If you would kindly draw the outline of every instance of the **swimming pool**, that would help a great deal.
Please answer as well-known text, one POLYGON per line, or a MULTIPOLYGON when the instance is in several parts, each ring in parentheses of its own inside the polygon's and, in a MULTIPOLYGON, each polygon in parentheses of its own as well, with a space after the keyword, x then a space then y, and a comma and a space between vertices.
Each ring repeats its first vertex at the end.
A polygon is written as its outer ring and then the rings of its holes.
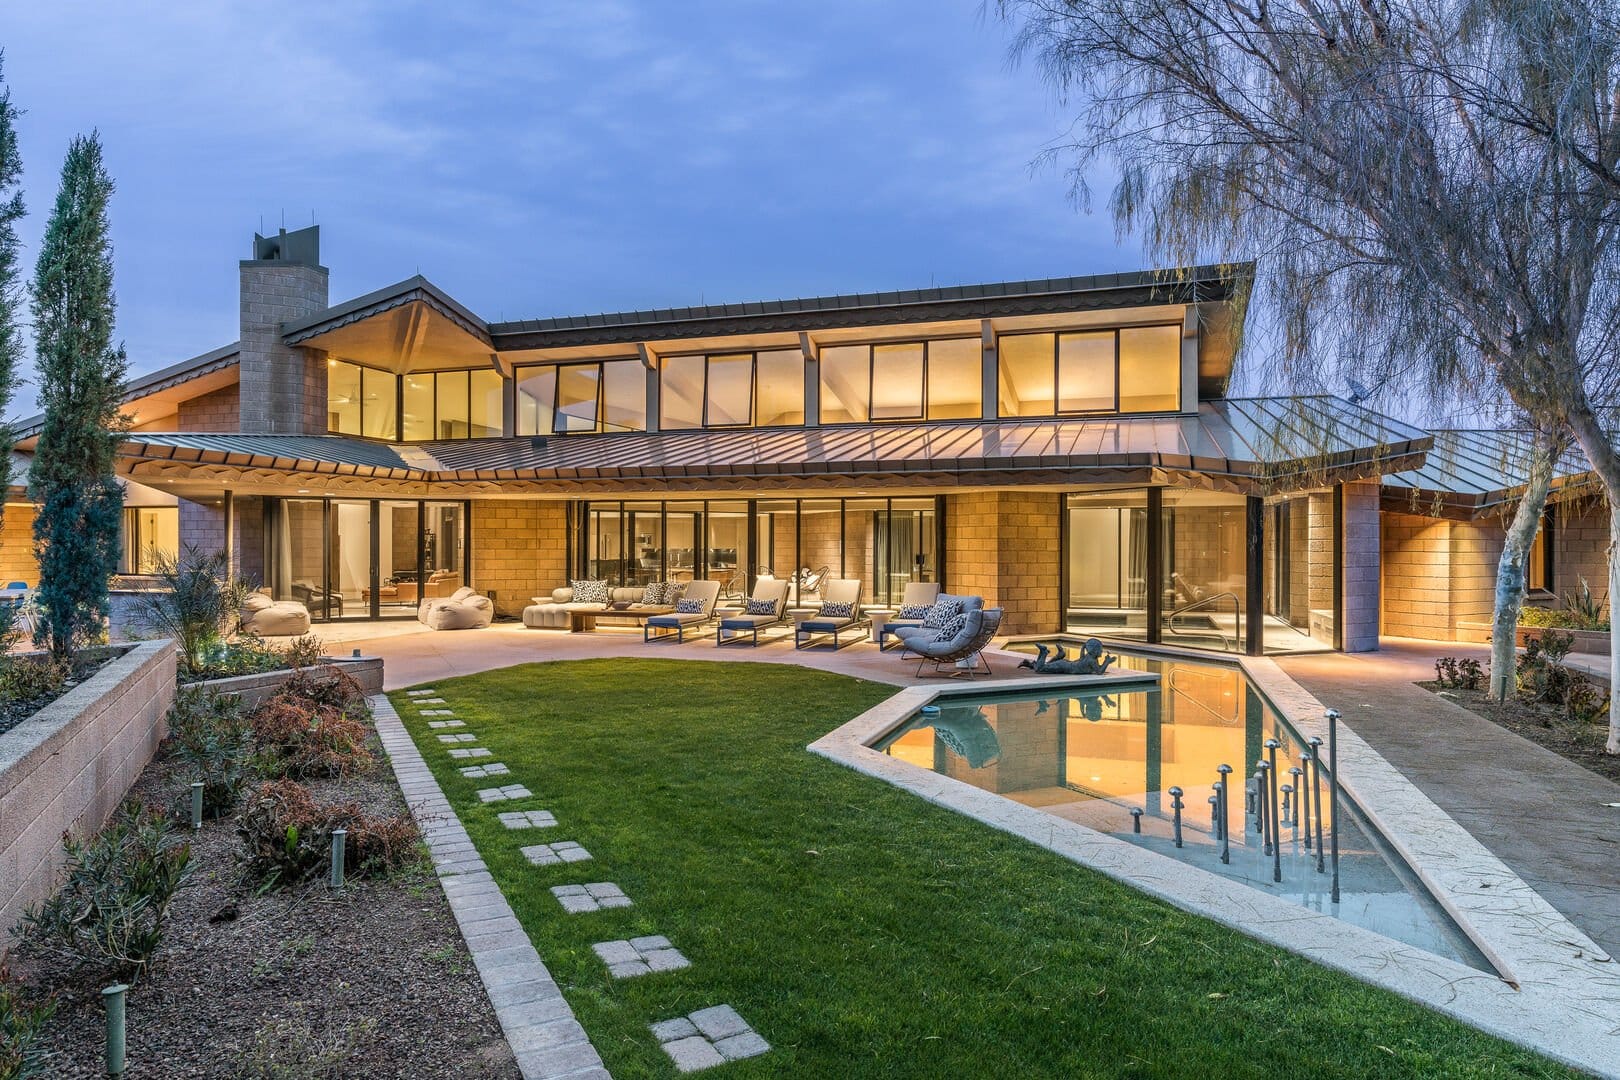
MULTIPOLYGON (((1155 851, 1447 958, 1490 972, 1493 968, 1343 793, 1339 800, 1340 902, 1331 902, 1329 873, 1317 871, 1315 802, 1294 793, 1280 820, 1282 882, 1274 881, 1274 855, 1264 850, 1256 808, 1245 797, 1245 783, 1275 738, 1280 782, 1309 789, 1310 772, 1292 773, 1309 747, 1235 665, 1121 652, 1118 668, 1158 673, 1159 681, 1106 692, 998 692, 938 698, 938 715, 917 713, 874 747, 890 756, 1155 851), (1223 839, 1211 800, 1223 763, 1233 768, 1223 839), (1180 846, 1176 844, 1173 788, 1182 790, 1180 846)), ((1332 827, 1324 776, 1322 793, 1324 837, 1332 827)))

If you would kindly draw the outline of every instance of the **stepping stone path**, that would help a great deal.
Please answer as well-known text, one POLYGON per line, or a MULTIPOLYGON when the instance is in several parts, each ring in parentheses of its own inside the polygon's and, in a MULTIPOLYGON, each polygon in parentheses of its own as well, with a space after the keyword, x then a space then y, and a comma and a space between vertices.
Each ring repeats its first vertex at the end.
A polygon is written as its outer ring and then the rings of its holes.
POLYGON ((455 720, 446 720, 430 721, 428 725, 430 729, 439 729, 460 728, 465 726, 465 721, 457 719, 455 720))
POLYGON ((602 909, 631 907, 632 902, 617 885, 609 882, 580 885, 566 885, 554 887, 550 890, 567 913, 573 914, 594 912, 602 909))
POLYGON ((482 803, 488 803, 532 797, 532 792, 522 785, 514 784, 497 788, 481 789, 476 793, 482 803))
POLYGON ((542 866, 585 861, 592 859, 592 855, 575 841, 560 841, 549 844, 540 844, 523 847, 519 850, 533 865, 542 866))
POLYGON ((510 768, 502 763, 491 763, 486 765, 465 767, 458 770, 463 777, 474 779, 506 775, 510 775, 510 768))
POLYGON ((770 1045, 728 1004, 695 1011, 687 1016, 652 1024, 650 1029, 680 1072, 689 1073, 737 1060, 760 1055, 769 1051, 770 1045))
POLYGON ((434 688, 419 688, 406 691, 407 697, 413 698, 428 697, 437 695, 438 691, 434 688))
POLYGON ((462 748, 448 750, 451 758, 460 760, 492 757, 492 752, 486 748, 476 747, 478 748, 462 748))
POLYGON ((420 711, 420 715, 424 717, 450 717, 454 715, 453 710, 447 709, 424 709, 420 711))
POLYGON ((476 742, 478 737, 472 733, 454 733, 452 734, 441 734, 437 736, 438 741, 442 743, 448 744, 476 742))
POLYGON ((607 966, 610 976, 616 979, 632 978, 658 972, 679 970, 690 966, 690 961, 671 945, 666 937, 657 935, 595 944, 591 947, 607 966))
POLYGON ((423 697, 418 699, 414 703, 418 706, 437 706, 446 705, 447 701, 440 697, 423 697))
POLYGON ((555 826, 558 822, 551 812, 543 810, 501 812, 497 819, 509 830, 519 830, 531 828, 546 828, 555 826))

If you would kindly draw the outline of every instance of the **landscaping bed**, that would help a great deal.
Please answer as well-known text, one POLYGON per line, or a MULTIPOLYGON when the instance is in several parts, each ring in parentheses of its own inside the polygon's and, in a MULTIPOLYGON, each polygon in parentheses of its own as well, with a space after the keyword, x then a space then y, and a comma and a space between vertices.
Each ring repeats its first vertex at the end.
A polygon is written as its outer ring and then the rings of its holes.
MULTIPOLYGON (((352 874, 342 890, 328 889, 323 867, 305 879, 277 878, 250 866, 235 817, 208 819, 194 836, 183 824, 179 832, 190 840, 190 876, 166 908, 160 946, 128 995, 129 1077, 284 1077, 289 1078, 517 1077, 517 1069, 421 843, 408 831, 396 869, 352 874)), ((104 973, 80 971, 30 937, 11 952, 12 971, 32 1000, 53 995, 57 1005, 36 1046, 46 1054, 42 1076, 103 1077, 103 986, 115 980, 104 973)), ((368 821, 398 822, 407 808, 368 721, 362 730, 376 765, 331 776, 294 772, 321 807, 342 803, 368 821)), ((131 796, 166 811, 184 812, 194 771, 169 747, 144 771, 131 796)), ((244 784, 243 805, 253 804, 258 777, 244 784)), ((288 753, 285 763, 311 767, 288 753)))
POLYGON ((613 1075, 675 1077, 648 1025, 728 1003, 772 1046, 765 1055, 725 1065, 725 1076, 939 1077, 958 1076, 1569 1076, 1569 1070, 1391 994, 1168 906, 1051 853, 810 754, 805 745, 892 694, 892 688, 793 666, 615 659, 527 665, 434 684, 455 715, 534 797, 484 805, 476 793, 492 781, 466 778, 406 694, 394 696, 404 723, 613 1075), (665 935, 692 966, 624 980, 611 979, 593 943, 665 935), (567 915, 551 886, 614 882, 634 906, 567 915), (578 842, 591 861, 533 866, 519 848, 536 840, 578 842), (558 825, 520 839, 496 815, 530 809, 551 811, 558 825))
POLYGON ((1542 747, 1613 781, 1620 782, 1620 756, 1608 755, 1604 750, 1608 732, 1606 711, 1599 720, 1585 721, 1571 718, 1564 706, 1539 703, 1514 695, 1500 702, 1491 698, 1485 690, 1460 687, 1443 687, 1437 682, 1429 681, 1418 685, 1442 696, 1447 697, 1478 715, 1542 747))
POLYGON ((4 734, 94 675, 112 659, 122 654, 123 650, 115 647, 80 650, 67 664, 59 666, 45 654, 8 655, 0 659, 0 734, 4 734))

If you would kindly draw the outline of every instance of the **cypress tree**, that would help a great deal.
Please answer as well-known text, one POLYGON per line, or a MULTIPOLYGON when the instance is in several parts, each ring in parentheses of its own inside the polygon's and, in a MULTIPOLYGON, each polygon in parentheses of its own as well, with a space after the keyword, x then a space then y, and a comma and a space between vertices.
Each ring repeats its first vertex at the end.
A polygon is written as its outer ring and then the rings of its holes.
POLYGON ((3 81, 4 54, 0 51, 0 521, 4 512, 4 495, 12 480, 12 451, 15 439, 7 417, 11 406, 23 349, 20 315, 22 305, 19 239, 16 226, 25 213, 20 187, 22 170, 16 131, 17 110, 3 81))
POLYGON ((117 567, 122 494, 114 473, 115 456, 128 420, 119 412, 127 361, 122 347, 111 342, 115 305, 107 208, 114 186, 105 169, 98 134, 74 138, 63 165, 60 188, 47 227, 35 273, 33 295, 39 394, 45 417, 31 471, 31 494, 35 503, 34 544, 40 567, 38 638, 61 660, 98 636, 108 609, 109 582, 117 567))

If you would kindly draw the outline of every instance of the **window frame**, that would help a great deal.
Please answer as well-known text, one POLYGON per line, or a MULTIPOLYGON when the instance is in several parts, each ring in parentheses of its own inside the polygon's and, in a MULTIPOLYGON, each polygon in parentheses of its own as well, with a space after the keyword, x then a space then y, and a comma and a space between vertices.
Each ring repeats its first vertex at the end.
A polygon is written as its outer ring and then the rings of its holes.
POLYGON ((818 360, 817 426, 855 426, 872 424, 973 422, 982 419, 984 406, 982 386, 983 361, 981 340, 968 335, 950 334, 935 337, 822 343, 822 348, 865 348, 867 352, 867 371, 866 420, 827 421, 822 418, 822 403, 825 397, 818 360), (980 370, 979 415, 971 417, 929 420, 931 397, 933 345, 945 341, 973 341, 980 349, 980 370), (918 414, 877 418, 872 415, 875 385, 876 348, 886 346, 919 346, 923 348, 921 393, 918 414))
POLYGON ((645 402, 646 381, 642 378, 642 428, 607 428, 605 415, 606 365, 616 363, 633 363, 646 370, 639 357, 604 357, 604 358, 560 362, 548 364, 528 364, 515 366, 512 379, 514 399, 514 437, 545 437, 553 435, 564 437, 598 434, 638 434, 647 432, 647 419, 645 402), (559 403, 563 379, 563 370, 571 368, 596 368, 593 425, 589 429, 557 430, 557 419, 561 412, 559 403), (521 402, 516 401, 519 386, 525 378, 525 373, 549 368, 555 373, 551 381, 551 430, 523 433, 518 430, 518 418, 521 413, 521 402))
POLYGON ((1180 332, 1183 324, 1177 322, 1155 321, 1094 327, 1072 327, 1065 329, 1038 329, 1009 331, 996 334, 998 402, 999 408, 1002 344, 1004 338, 1050 334, 1052 342, 1051 380, 1053 411, 1049 413, 1015 414, 1007 419, 1025 419, 1045 417, 1140 416, 1177 415, 1183 411, 1185 395, 1180 376, 1179 354, 1177 363, 1178 377, 1175 384, 1176 407, 1172 409, 1137 412, 1123 412, 1120 407, 1121 397, 1121 356, 1120 333, 1127 330, 1163 328, 1173 328, 1180 332), (1113 405, 1111 409, 1067 410, 1059 408, 1061 339, 1066 335, 1109 334, 1113 339, 1113 405))
MULTIPOLYGON (((759 418, 759 357, 761 353, 799 353, 799 372, 802 385, 805 360, 802 353, 795 347, 779 347, 772 348, 762 347, 715 351, 664 354, 659 356, 657 373, 660 403, 660 429, 669 431, 779 429, 804 427, 808 421, 801 419, 798 423, 778 424, 761 424, 759 418), (687 360, 700 356, 703 361, 703 381, 700 393, 701 413, 698 426, 665 428, 662 413, 665 363, 672 360, 687 360), (748 386, 749 390, 748 419, 739 423, 725 424, 713 422, 710 415, 710 378, 713 359, 717 357, 747 357, 749 370, 748 386)), ((800 416, 805 412, 804 393, 800 391, 800 416)))

